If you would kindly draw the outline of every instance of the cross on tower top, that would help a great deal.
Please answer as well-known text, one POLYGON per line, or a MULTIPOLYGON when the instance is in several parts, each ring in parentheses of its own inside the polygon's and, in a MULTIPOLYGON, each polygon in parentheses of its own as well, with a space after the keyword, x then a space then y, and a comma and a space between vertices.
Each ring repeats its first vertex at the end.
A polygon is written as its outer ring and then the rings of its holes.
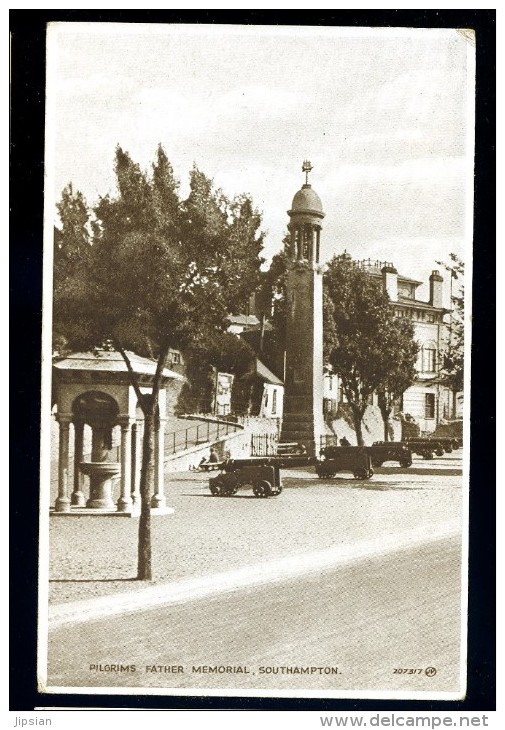
POLYGON ((304 184, 308 185, 308 174, 313 168, 311 162, 308 160, 304 160, 302 167, 302 172, 305 172, 306 176, 306 183, 304 184))

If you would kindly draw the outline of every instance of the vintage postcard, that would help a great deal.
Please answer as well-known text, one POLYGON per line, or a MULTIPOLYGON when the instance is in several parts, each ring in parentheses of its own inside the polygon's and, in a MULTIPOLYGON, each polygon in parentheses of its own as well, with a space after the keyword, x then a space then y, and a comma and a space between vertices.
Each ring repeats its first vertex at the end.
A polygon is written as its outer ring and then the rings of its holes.
POLYGON ((38 659, 39 691, 50 693, 145 694, 200 696, 462 699, 466 693, 469 427, 469 367, 464 367, 470 344, 475 79, 475 38, 473 30, 387 28, 80 23, 48 25, 42 429, 38 659))

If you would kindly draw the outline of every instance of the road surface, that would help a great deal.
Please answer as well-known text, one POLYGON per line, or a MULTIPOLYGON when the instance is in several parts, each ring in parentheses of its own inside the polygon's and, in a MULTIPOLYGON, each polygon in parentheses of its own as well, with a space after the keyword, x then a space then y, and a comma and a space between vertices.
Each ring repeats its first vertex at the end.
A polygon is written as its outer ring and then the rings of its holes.
POLYGON ((272 582, 257 583, 231 592, 219 592, 180 603, 150 607, 129 613, 58 626, 49 633, 48 685, 59 687, 130 687, 225 690, 230 687, 240 690, 350 690, 459 691, 459 678, 461 569, 460 538, 455 535, 406 548, 272 582))

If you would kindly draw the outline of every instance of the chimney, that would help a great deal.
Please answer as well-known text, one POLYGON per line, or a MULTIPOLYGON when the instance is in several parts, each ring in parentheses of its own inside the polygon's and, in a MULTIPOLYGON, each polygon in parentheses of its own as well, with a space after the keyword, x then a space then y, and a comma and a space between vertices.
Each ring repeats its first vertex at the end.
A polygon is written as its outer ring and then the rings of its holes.
POLYGON ((443 278, 438 270, 433 270, 429 278, 430 286, 430 296, 429 303, 433 306, 439 308, 443 308, 443 278))
POLYGON ((388 295, 391 301, 397 301, 398 297, 398 292, 397 281, 398 273, 396 269, 393 265, 387 264, 381 270, 383 282, 383 286, 384 290, 388 295))

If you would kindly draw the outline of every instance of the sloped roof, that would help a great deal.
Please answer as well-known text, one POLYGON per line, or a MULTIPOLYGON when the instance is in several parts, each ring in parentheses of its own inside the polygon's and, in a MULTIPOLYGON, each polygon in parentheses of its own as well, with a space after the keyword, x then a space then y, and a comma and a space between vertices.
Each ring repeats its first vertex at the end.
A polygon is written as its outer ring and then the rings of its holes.
POLYGON ((249 326, 255 326, 259 324, 259 320, 255 315, 251 314, 252 315, 229 315, 227 320, 234 324, 249 326))
MULTIPOLYGON (((90 352, 82 352, 74 353, 63 359, 53 363, 53 367, 59 370, 66 371, 70 370, 79 371, 109 372, 128 373, 125 361, 120 353, 116 351, 101 350, 96 353, 90 352)), ((126 351, 134 372, 139 375, 155 375, 157 365, 156 361, 149 358, 142 357, 131 351, 126 351)), ((169 379, 184 380, 183 376, 167 368, 163 368, 163 377, 169 379)))
POLYGON ((422 285, 420 284, 424 283, 418 280, 398 274, 398 282, 402 282, 415 284, 417 286, 422 285))
MULTIPOLYGON (((398 282, 415 284, 416 287, 422 284, 423 282, 403 275, 398 273, 397 278, 398 282)), ((363 270, 370 275, 377 278, 382 277, 382 272, 376 268, 372 268, 368 269, 364 268, 363 270)))
POLYGON ((256 357, 256 373, 260 378, 266 382, 277 385, 283 385, 283 382, 275 375, 256 357))

